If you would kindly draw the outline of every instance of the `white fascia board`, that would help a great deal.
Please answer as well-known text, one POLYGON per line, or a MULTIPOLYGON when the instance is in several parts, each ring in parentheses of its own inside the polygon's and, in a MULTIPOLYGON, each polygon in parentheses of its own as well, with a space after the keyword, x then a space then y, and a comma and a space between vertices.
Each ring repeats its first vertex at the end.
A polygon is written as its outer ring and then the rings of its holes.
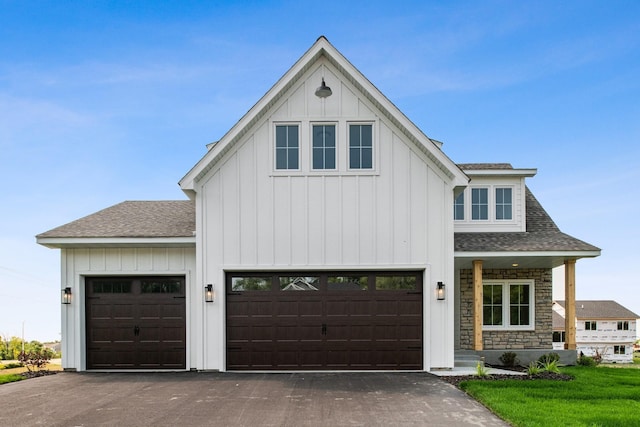
POLYGON ((36 242, 41 245, 51 248, 96 247, 194 247, 196 242, 195 237, 173 237, 151 238, 60 238, 51 237, 47 238, 37 238, 36 242))
POLYGON ((537 173, 537 169, 534 168, 530 169, 502 169, 470 170, 463 170, 464 173, 471 177, 478 176, 496 176, 505 177, 509 176, 514 177, 525 177, 529 178, 535 176, 537 173))
POLYGON ((459 251, 454 253, 454 258, 472 258, 479 259, 483 258, 514 257, 563 257, 580 258, 597 257, 601 255, 601 251, 514 251, 492 252, 463 252, 459 251))

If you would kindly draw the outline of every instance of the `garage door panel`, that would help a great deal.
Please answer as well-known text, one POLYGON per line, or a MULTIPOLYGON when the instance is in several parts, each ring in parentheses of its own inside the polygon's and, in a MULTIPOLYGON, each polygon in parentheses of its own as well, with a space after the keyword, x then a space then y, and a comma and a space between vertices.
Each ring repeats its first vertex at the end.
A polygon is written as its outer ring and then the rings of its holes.
MULTIPOLYGON (((227 280, 227 368, 231 370, 261 370, 380 369, 422 369, 422 272, 392 273, 377 281, 377 273, 357 274, 357 283, 331 283, 326 281, 348 276, 354 273, 289 273, 284 274, 287 284, 293 276, 314 277, 314 291, 282 291, 274 288, 267 291, 236 291, 229 286, 236 280, 234 273, 229 273, 227 280), (381 282, 380 291, 372 283, 381 282), (402 289, 407 284, 411 285, 410 289, 402 289)), ((271 283, 283 283, 278 272, 268 277, 263 273, 254 276, 271 283)), ((251 273, 238 273, 244 279, 252 277, 251 273)), ((296 286, 306 286, 298 281, 296 286)))
POLYGON ((110 277, 105 278, 86 278, 86 311, 87 369, 186 369, 186 329, 184 289, 184 278, 177 277, 171 278, 110 277))

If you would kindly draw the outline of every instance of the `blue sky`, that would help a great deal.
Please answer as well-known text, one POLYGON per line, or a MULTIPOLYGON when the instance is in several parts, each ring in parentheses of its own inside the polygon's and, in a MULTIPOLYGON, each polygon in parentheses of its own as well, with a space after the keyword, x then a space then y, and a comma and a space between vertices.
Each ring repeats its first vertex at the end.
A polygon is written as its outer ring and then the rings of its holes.
POLYGON ((638 246, 640 127, 640 1, 508 1, 394 2, 358 1, 290 2, 30 1, 0 1, 0 219, 0 335, 19 335, 24 321, 26 339, 58 340, 60 328, 60 291, 59 252, 36 245, 34 235, 125 200, 185 199, 176 182, 205 154, 205 144, 219 139, 293 64, 322 34, 429 136, 444 142, 444 151, 456 162, 511 162, 515 167, 539 169, 528 185, 562 230, 604 249, 601 257, 577 262, 577 298, 582 299, 613 299, 640 314, 640 281, 636 273, 638 246))

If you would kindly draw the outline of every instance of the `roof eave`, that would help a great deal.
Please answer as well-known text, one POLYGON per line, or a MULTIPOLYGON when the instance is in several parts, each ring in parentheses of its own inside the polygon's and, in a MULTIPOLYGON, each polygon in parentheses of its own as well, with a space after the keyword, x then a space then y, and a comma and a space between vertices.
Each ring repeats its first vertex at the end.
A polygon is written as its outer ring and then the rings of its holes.
POLYGON ((36 242, 46 247, 55 249, 72 248, 111 247, 195 247, 195 236, 190 237, 81 237, 37 237, 36 242))
POLYGON ((529 178, 534 177, 537 173, 537 169, 533 168, 528 169, 500 169, 472 170, 462 169, 464 173, 468 175, 469 177, 480 176, 486 177, 490 176, 503 177, 522 177, 529 178))
POLYGON ((494 251, 496 252, 488 251, 458 251, 454 252, 454 257, 467 258, 498 257, 512 257, 516 256, 521 257, 562 257, 578 259, 583 258, 591 258, 601 256, 601 250, 596 251, 494 251))

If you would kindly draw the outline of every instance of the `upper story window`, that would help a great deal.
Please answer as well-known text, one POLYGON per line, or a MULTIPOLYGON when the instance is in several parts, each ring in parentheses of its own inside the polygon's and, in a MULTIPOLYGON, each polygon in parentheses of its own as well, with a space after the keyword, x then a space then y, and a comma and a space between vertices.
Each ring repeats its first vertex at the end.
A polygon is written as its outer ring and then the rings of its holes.
POLYGON ((464 198, 465 194, 466 193, 462 192, 454 199, 454 220, 464 220, 465 217, 464 212, 464 198))
POLYGON ((495 192, 496 220, 512 220, 512 188, 496 188, 495 192))
POLYGON ((276 125, 275 149, 276 165, 276 169, 281 170, 295 170, 299 169, 299 134, 298 125, 276 125))
POLYGON ((472 220, 488 220, 488 188, 472 188, 472 202, 471 200, 472 215, 471 216, 472 220))
POLYGON ((373 126, 370 124, 349 124, 349 169, 373 169, 373 126))
POLYGON ((629 330, 629 322, 627 321, 618 321, 617 324, 617 330, 629 330))
POLYGON ((585 321, 585 330, 593 330, 593 331, 597 330, 597 322, 595 321, 585 321))
POLYGON ((522 329, 529 330, 534 328, 534 286, 533 281, 501 281, 485 280, 483 283, 483 325, 486 330, 509 329, 522 329))
POLYGON ((312 130, 312 166, 314 170, 325 169, 336 170, 336 129, 335 125, 313 125, 312 130))

